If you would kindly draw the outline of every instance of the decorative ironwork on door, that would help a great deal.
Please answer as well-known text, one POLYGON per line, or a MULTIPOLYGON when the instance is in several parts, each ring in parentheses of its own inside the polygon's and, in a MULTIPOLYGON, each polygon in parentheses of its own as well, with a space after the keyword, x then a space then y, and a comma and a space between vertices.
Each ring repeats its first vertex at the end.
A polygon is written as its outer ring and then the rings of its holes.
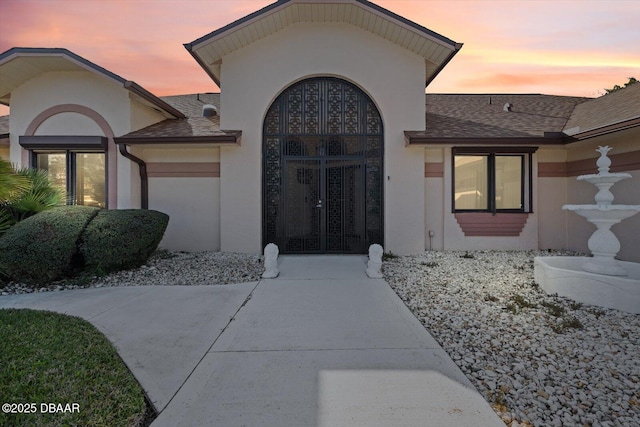
POLYGON ((263 244, 276 243, 282 253, 366 253, 370 244, 383 242, 383 132, 380 114, 372 100, 357 86, 338 78, 324 77, 304 80, 291 86, 281 93, 268 110, 263 127, 263 244))

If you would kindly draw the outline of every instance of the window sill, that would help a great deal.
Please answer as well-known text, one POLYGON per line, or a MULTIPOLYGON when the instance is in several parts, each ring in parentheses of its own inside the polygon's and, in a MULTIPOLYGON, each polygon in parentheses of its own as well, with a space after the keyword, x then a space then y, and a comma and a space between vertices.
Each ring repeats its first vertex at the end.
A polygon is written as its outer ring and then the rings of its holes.
POLYGON ((456 212, 454 215, 465 236, 497 236, 516 237, 520 235, 528 219, 529 214, 525 212, 509 213, 473 212, 456 212))

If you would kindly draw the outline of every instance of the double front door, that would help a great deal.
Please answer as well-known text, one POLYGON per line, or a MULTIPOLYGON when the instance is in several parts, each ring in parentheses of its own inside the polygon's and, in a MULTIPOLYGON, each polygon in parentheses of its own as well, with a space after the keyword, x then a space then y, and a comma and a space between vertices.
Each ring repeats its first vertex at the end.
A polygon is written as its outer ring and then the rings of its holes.
POLYGON ((365 163, 363 158, 283 157, 284 208, 283 217, 284 251, 290 253, 366 253, 365 230, 365 163))
POLYGON ((263 125, 263 156, 262 217, 263 245, 270 243, 278 245, 281 253, 366 253, 372 243, 383 244, 383 184, 384 134, 381 116, 373 100, 361 89, 354 84, 334 77, 315 77, 296 82, 281 92, 267 110, 263 125))

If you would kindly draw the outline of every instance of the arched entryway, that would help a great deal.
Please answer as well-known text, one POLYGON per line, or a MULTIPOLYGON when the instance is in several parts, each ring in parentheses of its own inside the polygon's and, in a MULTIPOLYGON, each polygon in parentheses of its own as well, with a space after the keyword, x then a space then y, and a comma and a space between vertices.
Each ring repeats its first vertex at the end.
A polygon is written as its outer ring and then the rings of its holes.
POLYGON ((370 244, 383 244, 383 126, 379 111, 369 96, 352 83, 334 77, 319 77, 300 81, 287 88, 276 99, 267 112, 263 128, 263 244, 276 243, 282 253, 366 253, 370 244))

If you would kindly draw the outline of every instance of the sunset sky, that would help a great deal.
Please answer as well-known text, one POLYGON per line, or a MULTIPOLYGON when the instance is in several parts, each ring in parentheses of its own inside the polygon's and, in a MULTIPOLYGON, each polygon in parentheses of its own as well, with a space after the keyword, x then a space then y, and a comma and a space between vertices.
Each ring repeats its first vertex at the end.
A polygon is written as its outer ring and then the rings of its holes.
MULTIPOLYGON (((538 93, 597 97, 603 93, 603 88, 625 83, 631 75, 640 78, 640 0, 500 0, 376 0, 377 4, 464 45, 461 51, 426 90, 433 93, 538 93)), ((271 0, 1 0, 0 5, 0 52, 15 47, 63 47, 127 79, 132 80, 159 96, 176 94, 218 91, 217 87, 187 52, 183 45, 269 4, 271 0)), ((0 114, 7 114, 8 108, 0 106, 0 114)))

